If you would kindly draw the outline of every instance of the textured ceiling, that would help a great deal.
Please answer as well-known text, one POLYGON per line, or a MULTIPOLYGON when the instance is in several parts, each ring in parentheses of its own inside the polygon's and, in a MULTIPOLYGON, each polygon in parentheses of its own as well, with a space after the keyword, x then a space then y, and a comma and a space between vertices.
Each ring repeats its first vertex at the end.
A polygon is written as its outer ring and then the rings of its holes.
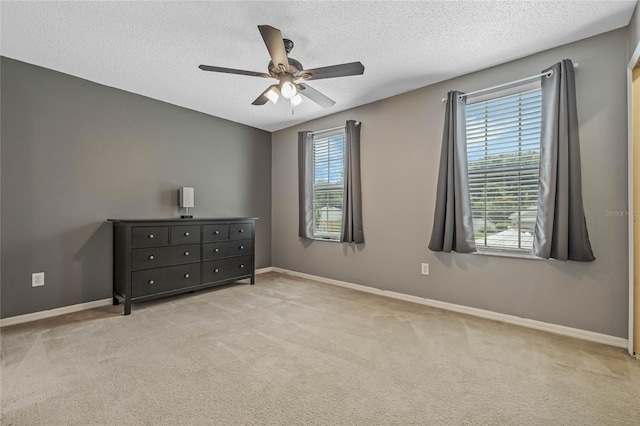
POLYGON ((614 29, 627 25, 637 3, 633 1, 612 1, 410 2, 404 1, 366 2, 153 2, 1 2, 1 55, 259 128, 271 131, 367 103, 614 29), (365 75, 309 82, 311 86, 338 102, 332 108, 323 109, 307 99, 292 112, 288 102, 279 101, 277 105, 252 106, 251 102, 274 80, 199 71, 198 64, 204 64, 266 72, 269 57, 257 27, 260 23, 274 26, 296 44, 290 55, 308 68, 358 61, 365 65, 365 75))

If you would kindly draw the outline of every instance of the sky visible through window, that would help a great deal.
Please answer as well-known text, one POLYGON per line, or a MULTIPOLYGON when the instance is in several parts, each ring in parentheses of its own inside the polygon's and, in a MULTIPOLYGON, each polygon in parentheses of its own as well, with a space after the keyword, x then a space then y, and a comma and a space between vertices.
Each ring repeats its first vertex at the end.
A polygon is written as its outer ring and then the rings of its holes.
POLYGON ((344 168, 344 153, 345 147, 344 134, 340 134, 332 137, 315 140, 314 155, 315 169, 314 182, 317 184, 340 184, 343 182, 344 168))

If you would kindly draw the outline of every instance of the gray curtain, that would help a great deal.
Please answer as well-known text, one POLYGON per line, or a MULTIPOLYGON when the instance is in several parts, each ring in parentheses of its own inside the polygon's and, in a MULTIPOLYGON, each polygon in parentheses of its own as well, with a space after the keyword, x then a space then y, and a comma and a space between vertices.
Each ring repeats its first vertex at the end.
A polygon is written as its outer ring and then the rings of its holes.
POLYGON ((581 178, 580 149, 577 114, 574 68, 571 60, 566 59, 547 70, 554 71, 550 77, 543 76, 541 81, 542 95, 542 119, 538 211, 534 237, 533 251, 535 255, 546 259, 553 258, 561 260, 586 261, 595 261, 588 235, 583 205, 581 178))
POLYGON ((362 203, 361 186, 360 163, 360 129, 361 125, 356 125, 356 121, 348 120, 345 128, 346 142, 344 176, 344 199, 340 240, 342 242, 361 244, 364 243, 364 238, 362 216, 362 203))
POLYGON ((428 248, 433 251, 468 253, 476 252, 468 183, 465 110, 466 112, 466 99, 459 100, 461 93, 456 91, 452 91, 448 93, 438 179, 433 228, 428 248))
POLYGON ((309 131, 303 131, 298 133, 298 163, 299 185, 299 236, 308 239, 313 237, 313 190, 312 186, 313 176, 313 139, 309 131))

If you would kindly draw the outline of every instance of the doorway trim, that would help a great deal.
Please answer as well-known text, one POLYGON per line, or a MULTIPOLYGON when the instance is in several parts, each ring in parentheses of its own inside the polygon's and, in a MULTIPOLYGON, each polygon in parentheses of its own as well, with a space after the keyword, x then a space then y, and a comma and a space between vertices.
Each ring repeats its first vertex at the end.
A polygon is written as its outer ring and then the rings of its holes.
POLYGON ((629 314, 628 337, 628 350, 629 354, 634 355, 634 263, 634 247, 635 243, 634 238, 634 199, 633 195, 634 189, 634 181, 633 146, 634 142, 633 137, 633 117, 632 113, 633 97, 632 76, 633 70, 640 59, 640 41, 635 48, 627 67, 627 90, 628 112, 628 201, 629 257, 629 314))

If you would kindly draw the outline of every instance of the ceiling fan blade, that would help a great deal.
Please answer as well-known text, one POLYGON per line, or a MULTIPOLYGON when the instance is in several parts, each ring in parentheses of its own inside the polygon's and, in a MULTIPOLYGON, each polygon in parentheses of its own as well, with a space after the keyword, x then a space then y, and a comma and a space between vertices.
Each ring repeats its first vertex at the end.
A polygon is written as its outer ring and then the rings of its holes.
POLYGON ((279 85, 271 85, 257 98, 252 102, 252 105, 262 105, 266 104, 269 100, 269 99, 266 95, 271 89, 278 86, 279 85))
POLYGON ((360 62, 354 62, 343 64, 324 67, 300 71, 300 75, 306 80, 314 80, 346 76, 355 75, 360 75, 364 73, 364 65, 360 62))
POLYGON ((259 25, 258 27, 267 48, 272 59, 273 64, 277 67, 280 63, 288 73, 290 72, 290 68, 288 59, 282 36, 281 31, 268 25, 259 25))
POLYGON ((220 67, 205 65, 200 65, 199 68, 204 71, 209 71, 225 73, 242 75, 260 77, 268 78, 271 77, 269 74, 251 71, 249 71, 227 68, 220 67))
POLYGON ((298 84, 299 89, 299 93, 307 98, 312 101, 316 103, 324 108, 328 108, 334 105, 336 101, 334 101, 325 95, 318 91, 305 84, 298 84))

